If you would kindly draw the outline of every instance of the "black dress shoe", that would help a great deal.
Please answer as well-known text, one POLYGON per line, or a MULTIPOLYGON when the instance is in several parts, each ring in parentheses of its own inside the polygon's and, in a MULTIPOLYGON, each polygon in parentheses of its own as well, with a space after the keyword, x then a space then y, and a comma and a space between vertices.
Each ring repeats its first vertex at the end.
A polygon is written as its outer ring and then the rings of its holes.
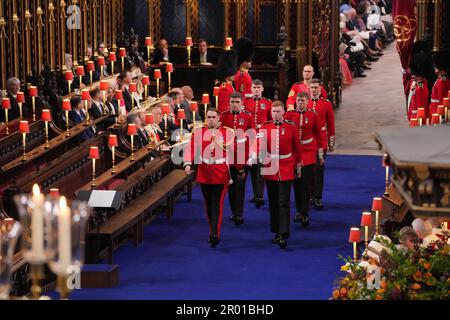
POLYGON ((249 201, 250 203, 254 203, 255 201, 256 196, 252 197, 249 201))
POLYGON ((378 61, 379 59, 373 56, 371 56, 369 55, 366 59, 367 61, 374 62, 378 61))
POLYGON ((323 207, 323 204, 321 200, 322 199, 317 198, 314 200, 314 204, 315 208, 320 209, 324 208, 323 207))
POLYGON ((305 227, 309 226, 310 222, 309 220, 309 216, 305 215, 301 216, 301 223, 303 227, 305 227))
POLYGON ((279 239, 278 244, 281 249, 285 249, 287 247, 287 243, 286 239, 280 238, 280 241, 279 239))
POLYGON ((242 216, 236 215, 234 219, 234 224, 237 226, 239 226, 243 224, 244 222, 244 218, 242 216))
POLYGON ((294 222, 294 223, 298 223, 301 222, 301 215, 302 214, 298 213, 295 215, 294 222))
POLYGON ((368 76, 362 73, 358 73, 357 76, 358 77, 364 78, 368 76))
POLYGON ((262 207, 263 205, 264 207, 265 201, 264 199, 259 197, 255 197, 255 206, 258 208, 262 207))
POLYGON ((278 244, 281 238, 281 236, 277 235, 276 234, 272 240, 273 245, 274 244, 278 244))
POLYGON ((363 65, 362 69, 363 68, 365 70, 372 70, 372 68, 366 65, 363 65))
POLYGON ((214 248, 218 245, 220 241, 218 237, 219 236, 213 235, 215 236, 210 236, 208 241, 210 244, 212 248, 214 248))

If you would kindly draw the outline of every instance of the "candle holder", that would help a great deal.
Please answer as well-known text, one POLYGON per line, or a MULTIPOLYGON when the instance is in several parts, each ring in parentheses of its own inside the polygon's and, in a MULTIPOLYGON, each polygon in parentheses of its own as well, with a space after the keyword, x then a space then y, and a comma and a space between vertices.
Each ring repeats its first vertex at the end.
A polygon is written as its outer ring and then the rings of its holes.
POLYGON ((11 274, 12 258, 14 254, 15 248, 21 232, 21 226, 19 222, 13 220, 8 218, 0 222, 0 250, 1 254, 0 265, 0 300, 8 300, 11 287, 11 274))
POLYGON ((92 159, 92 176, 91 189, 95 189, 96 185, 96 180, 95 182, 96 176, 96 160, 100 158, 99 155, 99 151, 98 147, 90 147, 89 158, 92 159))
POLYGON ((135 161, 134 150, 134 136, 137 135, 137 128, 135 124, 128 124, 127 132, 130 137, 131 141, 131 151, 130 162, 131 162, 135 161))
POLYGON ((361 222, 361 226, 363 226, 365 231, 365 245, 366 251, 368 248, 368 237, 369 239, 368 233, 368 229, 372 224, 372 213, 370 212, 364 212, 362 213, 361 222))
POLYGON ((155 69, 154 72, 154 77, 156 80, 157 97, 159 100, 160 96, 160 87, 159 82, 162 77, 161 72, 161 70, 159 69, 155 69))
POLYGON ((382 202, 382 198, 378 197, 374 197, 376 198, 373 198, 372 207, 372 211, 376 212, 375 213, 375 234, 376 236, 379 235, 379 212, 382 211, 383 207, 382 202))
POLYGON ((191 64, 191 46, 187 46, 188 60, 188 65, 190 68, 191 64))
POLYGON ((12 108, 11 107, 10 103, 10 99, 8 98, 3 98, 2 101, 2 108, 4 109, 5 115, 6 132, 4 133, 7 135, 9 135, 9 128, 8 113, 8 109, 12 108))
POLYGON ((386 154, 384 154, 383 159, 383 166, 385 166, 385 173, 386 171, 385 178, 385 190, 384 194, 385 196, 389 196, 389 170, 388 159, 388 155, 386 154))
POLYGON ((86 202, 73 201, 71 208, 66 207, 62 196, 61 199, 53 201, 55 209, 54 219, 52 220, 54 232, 52 234, 53 237, 52 246, 55 253, 49 263, 50 270, 57 275, 57 289, 61 300, 68 300, 71 291, 80 284, 69 282, 69 279, 80 279, 81 275, 81 269, 84 264, 85 256, 85 244, 86 224, 90 214, 90 210, 86 202))
POLYGON ((22 161, 26 161, 27 160, 26 153, 26 134, 29 133, 29 128, 28 121, 24 120, 21 120, 19 124, 19 131, 22 135, 23 150, 22 161))
POLYGON ((173 71, 173 64, 171 63, 167 63, 166 66, 166 70, 168 77, 168 90, 170 93, 171 89, 171 75, 173 71))
POLYGON ((69 99, 64 99, 63 101, 62 108, 65 113, 66 131, 66 135, 64 136, 68 137, 70 136, 69 123, 69 111, 71 110, 71 106, 70 101, 69 99))
POLYGON ((349 242, 353 244, 353 258, 354 262, 356 262, 358 258, 357 243, 360 242, 360 232, 359 228, 352 228, 350 229, 349 242))
POLYGON ((113 134, 109 135, 108 144, 111 149, 112 155, 112 169, 111 174, 114 175, 117 171, 116 172, 115 159, 115 147, 119 146, 118 145, 117 135, 111 135, 113 134))
POLYGON ((23 116, 23 103, 25 103, 25 97, 23 92, 18 92, 16 98, 19 109, 19 120, 22 120, 23 116))
POLYGON ((50 120, 51 122, 51 114, 49 109, 43 109, 41 119, 44 121, 45 125, 45 144, 44 148, 47 149, 51 148, 50 147, 49 143, 49 139, 48 124, 50 120))

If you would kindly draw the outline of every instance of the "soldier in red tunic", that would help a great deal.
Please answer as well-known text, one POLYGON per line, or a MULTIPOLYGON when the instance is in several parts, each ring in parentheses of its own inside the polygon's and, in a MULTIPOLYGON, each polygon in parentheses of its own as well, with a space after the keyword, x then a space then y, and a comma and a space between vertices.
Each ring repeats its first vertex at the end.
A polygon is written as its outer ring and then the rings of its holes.
MULTIPOLYGON (((314 74, 314 68, 310 65, 305 65, 303 69, 303 79, 305 79, 301 82, 297 82, 292 86, 288 96, 287 103, 286 101, 287 110, 294 109, 295 107, 297 94, 301 92, 305 92, 309 93, 310 91, 310 82, 313 78, 314 74)), ((325 99, 327 98, 327 94, 324 88, 322 86, 321 93, 321 97, 325 99)))
POLYGON ((263 124, 258 134, 261 139, 256 139, 251 150, 251 156, 248 163, 254 163, 257 157, 258 149, 264 165, 262 172, 266 182, 269 204, 271 226, 271 230, 275 235, 272 242, 283 249, 287 247, 287 242, 290 232, 290 196, 292 183, 295 175, 301 175, 301 153, 300 148, 299 133, 295 124, 288 120, 284 120, 284 116, 285 112, 284 105, 281 101, 275 101, 272 105, 272 120, 263 124))
POLYGON ((437 52, 433 57, 433 59, 436 75, 437 73, 438 78, 434 84, 431 95, 430 112, 431 115, 437 112, 437 106, 443 104, 443 98, 447 97, 450 90, 450 77, 449 79, 450 71, 450 50, 445 50, 437 52))
POLYGON ((218 104, 217 108, 220 116, 222 112, 229 110, 229 103, 231 94, 235 91, 232 83, 237 70, 237 57, 235 52, 230 50, 226 50, 228 51, 223 51, 219 58, 217 66, 216 71, 217 84, 219 88, 218 97, 218 104))
POLYGON ((318 114, 320 119, 322 136, 321 137, 322 145, 317 146, 323 149, 323 158, 319 159, 319 154, 317 154, 318 159, 315 169, 313 187, 313 204, 318 210, 323 208, 322 198, 323 192, 324 178, 325 164, 324 160, 326 156, 327 150, 332 151, 334 150, 335 140, 335 130, 334 111, 331 102, 321 96, 322 87, 319 79, 312 79, 310 83, 311 99, 309 103, 309 108, 313 110, 318 114))
POLYGON ((234 77, 234 85, 237 92, 241 93, 243 97, 252 97, 252 78, 249 73, 249 69, 251 68, 251 64, 254 54, 254 48, 253 44, 250 39, 244 37, 237 40, 236 48, 238 59, 238 63, 239 69, 234 77))
POLYGON ((223 204, 230 180, 229 167, 227 163, 227 157, 228 149, 233 142, 233 132, 223 127, 219 127, 219 115, 216 109, 209 109, 207 112, 207 125, 203 127, 195 129, 191 137, 191 140, 184 150, 183 156, 184 160, 184 167, 187 174, 191 173, 193 163, 198 164, 196 180, 200 185, 205 201, 206 211, 210 227, 209 242, 212 247, 216 247, 220 240, 220 229, 222 221, 223 204))
POLYGON ((296 109, 287 112, 284 119, 292 121, 296 125, 299 132, 299 137, 300 141, 302 165, 301 177, 294 179, 294 189, 296 209, 297 213, 294 220, 296 222, 301 222, 304 227, 309 226, 309 197, 311 193, 311 189, 314 175, 314 170, 316 162, 316 156, 318 153, 319 161, 323 165, 323 145, 320 119, 317 113, 308 107, 309 101, 309 94, 305 92, 297 94, 296 109))
POLYGON ((245 196, 246 174, 245 168, 248 157, 249 143, 250 139, 254 140, 256 134, 254 128, 253 120, 251 114, 247 111, 242 109, 242 97, 240 93, 236 92, 230 96, 230 110, 222 113, 220 117, 221 126, 233 129, 235 138, 234 141, 233 157, 228 160, 230 167, 230 174, 233 182, 229 187, 229 199, 232 215, 230 219, 237 226, 241 225, 244 221, 243 215, 245 196))
MULTIPOLYGON (((264 90, 264 86, 262 81, 258 79, 254 79, 252 85, 252 97, 244 99, 244 103, 245 109, 251 113, 253 118, 254 126, 257 130, 260 128, 263 123, 271 119, 271 109, 272 101, 262 96, 264 90)), ((252 183, 253 193, 254 195, 250 202, 254 202, 258 208, 264 205, 264 200, 263 196, 264 192, 264 180, 260 174, 261 168, 261 163, 259 162, 256 164, 252 165, 250 170, 252 183)))
POLYGON ((432 67, 431 61, 428 56, 422 53, 415 54, 410 64, 410 70, 412 78, 411 86, 409 91, 408 102, 408 120, 417 117, 418 108, 425 108, 425 114, 424 125, 426 120, 427 119, 431 119, 431 116, 429 106, 429 95, 428 82, 425 78, 430 74, 432 67))

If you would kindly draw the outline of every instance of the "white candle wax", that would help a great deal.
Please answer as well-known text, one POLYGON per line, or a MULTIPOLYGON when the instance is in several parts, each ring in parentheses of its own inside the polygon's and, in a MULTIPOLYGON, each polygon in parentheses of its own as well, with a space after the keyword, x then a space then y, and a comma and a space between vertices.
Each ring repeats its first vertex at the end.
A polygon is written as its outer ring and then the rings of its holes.
POLYGON ((71 215, 70 208, 67 207, 66 199, 63 195, 60 199, 60 211, 58 217, 58 246, 59 262, 61 270, 65 273, 67 269, 71 264, 71 215))
POLYGON ((32 200, 34 204, 34 209, 31 216, 32 251, 33 255, 36 257, 42 257, 44 253, 44 195, 40 193, 39 187, 36 183, 33 187, 33 191, 32 200))

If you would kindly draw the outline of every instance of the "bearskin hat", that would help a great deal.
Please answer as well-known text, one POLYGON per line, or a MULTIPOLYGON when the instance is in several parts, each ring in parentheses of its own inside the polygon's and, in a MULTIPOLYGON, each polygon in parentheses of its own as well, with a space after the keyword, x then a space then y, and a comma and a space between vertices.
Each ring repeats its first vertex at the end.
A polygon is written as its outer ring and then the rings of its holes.
POLYGON ((227 51, 222 51, 222 52, 219 58, 216 69, 216 76, 218 81, 225 81, 226 79, 227 78, 232 76, 236 74, 238 68, 237 63, 237 56, 235 52, 231 50, 225 50, 227 51))
POLYGON ((250 63, 253 59, 254 55, 254 44, 249 38, 243 37, 239 39, 238 39, 235 46, 237 55, 238 57, 238 65, 242 65, 240 64, 246 61, 250 63))
POLYGON ((419 54, 414 55, 411 61, 410 66, 410 71, 412 75, 426 77, 430 77, 433 73, 433 66, 432 62, 431 57, 427 55, 422 53, 417 53, 419 54))
POLYGON ((434 54, 433 58, 433 62, 436 69, 442 70, 446 71, 447 74, 450 74, 450 50, 441 50, 434 54))

